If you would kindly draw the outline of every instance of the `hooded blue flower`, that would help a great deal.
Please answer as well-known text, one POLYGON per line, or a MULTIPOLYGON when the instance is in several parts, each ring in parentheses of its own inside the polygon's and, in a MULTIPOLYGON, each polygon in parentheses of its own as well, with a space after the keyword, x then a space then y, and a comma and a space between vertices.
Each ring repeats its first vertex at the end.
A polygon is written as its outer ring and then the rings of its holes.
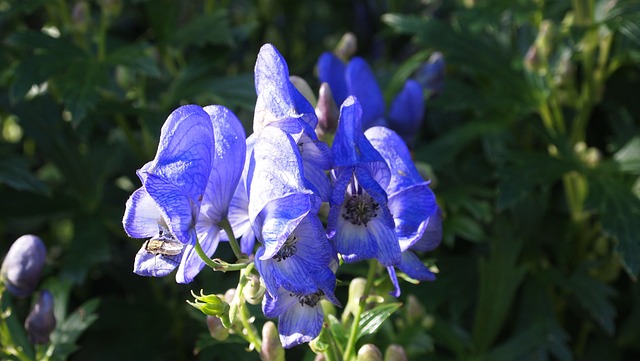
POLYGON ((362 110, 356 98, 350 97, 342 104, 340 118, 332 148, 335 158, 335 166, 333 173, 335 180, 331 200, 331 207, 328 219, 327 232, 336 249, 347 263, 376 257, 385 267, 400 263, 400 248, 393 218, 389 209, 386 189, 391 179, 390 170, 382 156, 374 148, 364 135, 361 123, 362 110))
POLYGON ((183 254, 185 244, 193 245, 196 240, 196 222, 211 170, 214 144, 214 134, 209 116, 201 107, 194 105, 186 105, 175 110, 167 119, 162 128, 157 152, 154 159, 145 165, 136 173, 142 182, 142 187, 135 191, 127 201, 123 222, 124 229, 130 237, 148 239, 137 254, 134 264, 134 272, 140 275, 158 277, 165 276, 178 266, 177 281, 185 279, 186 266, 183 254))
POLYGON ((23 235, 16 240, 11 246, 5 257, 0 270, 0 279, 5 285, 8 291, 12 294, 18 297, 25 297, 30 295, 37 287, 46 258, 46 247, 39 237, 32 235, 23 235))
MULTIPOLYGON (((421 239, 425 242, 431 242, 437 246, 440 237, 437 233, 441 226, 439 209, 435 200, 435 196, 429 187, 429 182, 423 180, 412 161, 409 150, 399 135, 387 128, 381 127, 372 127, 365 132, 366 137, 385 160, 391 172, 391 178, 386 190, 389 200, 388 205, 394 219, 396 233, 402 253, 402 261, 397 266, 411 277, 420 280, 432 280, 436 278, 409 249, 421 239), (437 238, 437 241, 425 239, 425 234, 431 238, 437 238), (430 232, 425 233, 430 226, 430 232)), ((393 267, 388 267, 391 278, 396 288, 394 295, 399 296, 399 288, 393 267)), ((424 251, 427 247, 421 244, 418 248, 424 251)))
POLYGON ((285 243, 271 259, 262 260, 265 248, 261 246, 256 255, 256 266, 265 283, 268 291, 275 294, 280 287, 298 294, 305 294, 312 293, 319 289, 332 289, 335 284, 335 276, 329 267, 332 259, 332 249, 320 220, 316 214, 308 214, 289 235, 285 243))
POLYGON ((294 87, 289 78, 289 71, 286 61, 274 46, 270 44, 264 44, 260 50, 255 67, 255 84, 257 96, 254 118, 254 133, 260 133, 266 126, 274 126, 282 129, 294 139, 302 158, 307 186, 320 196, 323 201, 328 201, 330 191, 330 183, 326 172, 332 167, 332 156, 329 147, 319 140, 315 132, 318 122, 314 108, 304 96, 294 87))
POLYGON ((286 242, 290 235, 302 220, 309 214, 316 214, 320 205, 320 199, 309 189, 305 187, 305 183, 301 157, 293 138, 282 130, 276 127, 267 127, 260 132, 256 139, 248 171, 247 182, 249 186, 249 202, 248 211, 251 224, 254 232, 265 248, 264 252, 259 259, 265 260, 274 257, 286 242))
POLYGON ((339 303, 333 294, 332 289, 319 289, 313 292, 300 294, 300 293, 291 292, 281 287, 273 294, 266 292, 263 301, 263 311, 266 317, 273 318, 278 317, 278 330, 282 344, 284 348, 290 348, 299 344, 309 342, 318 336, 322 328, 324 317, 322 309, 319 302, 323 297, 338 305, 339 303))
POLYGON ((348 96, 352 95, 356 97, 362 106, 362 123, 365 130, 374 126, 388 126, 400 132, 404 135, 413 135, 410 130, 420 128, 424 112, 424 102, 422 89, 419 84, 412 80, 406 82, 403 89, 392 102, 389 113, 385 119, 385 100, 379 86, 371 69, 364 59, 355 56, 347 65, 331 52, 324 52, 318 60, 318 73, 321 82, 328 82, 337 104, 341 104, 348 96))

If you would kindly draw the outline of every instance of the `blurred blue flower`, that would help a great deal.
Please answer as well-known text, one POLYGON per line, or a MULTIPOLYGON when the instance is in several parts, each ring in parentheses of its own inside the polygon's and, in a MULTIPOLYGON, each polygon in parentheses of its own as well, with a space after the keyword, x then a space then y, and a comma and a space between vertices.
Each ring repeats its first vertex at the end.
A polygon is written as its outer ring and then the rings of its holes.
POLYGON ((196 222, 211 170, 213 158, 214 134, 209 114, 197 105, 185 105, 172 112, 162 127, 159 144, 155 159, 143 166, 137 173, 143 185, 133 193, 127 202, 123 222, 124 229, 131 238, 148 238, 136 256, 134 263, 134 272, 140 275, 159 277, 167 275, 177 267, 176 281, 183 283, 190 281, 190 271, 183 255, 187 248, 191 249, 196 241, 196 222))
POLYGON ((281 287, 273 294, 267 292, 263 301, 263 311, 266 317, 274 318, 278 317, 278 330, 283 348, 290 348, 299 344, 309 342, 318 336, 322 328, 324 317, 323 311, 320 305, 320 299, 325 298, 337 305, 339 304, 331 289, 319 289, 313 292, 307 293, 297 293, 288 291, 281 287))
POLYGON ((307 187, 313 190, 324 201, 328 201, 331 190, 329 178, 326 173, 332 166, 332 155, 328 146, 319 140, 315 132, 318 122, 314 108, 309 102, 294 86, 290 81, 288 67, 286 61, 274 46, 266 43, 259 52, 255 67, 255 84, 257 95, 257 99, 254 117, 254 133, 258 133, 267 126, 274 126, 283 130, 292 137, 298 148, 302 159, 307 187))
POLYGON ((321 222, 316 214, 308 214, 289 235, 285 243, 271 259, 262 260, 265 248, 261 246, 256 255, 256 267, 262 277, 269 292, 275 294, 280 287, 298 294, 306 294, 314 292, 318 289, 332 289, 335 284, 335 276, 329 267, 332 257, 333 249, 330 245, 321 222))
POLYGON ((439 52, 434 52, 430 57, 427 62, 420 67, 416 73, 415 77, 419 84, 428 92, 430 97, 436 96, 442 92, 444 88, 445 74, 445 63, 443 54, 439 52))
POLYGON ((389 127, 397 132, 404 140, 407 144, 413 147, 421 128, 425 110, 423 90, 420 84, 416 80, 408 79, 405 83, 403 88, 392 102, 389 110, 388 119, 389 127))
MULTIPOLYGON (((414 245, 421 250, 432 250, 439 244, 441 236, 441 223, 440 212, 435 200, 435 196, 429 187, 429 182, 423 180, 412 161, 409 150, 399 135, 387 128, 381 127, 369 128, 365 133, 366 137, 385 160, 391 172, 391 178, 386 190, 389 200, 388 205, 394 219, 396 233, 402 253, 402 261, 396 266, 413 278, 420 280, 435 280, 435 275, 424 266, 417 256, 409 250, 414 245)), ((395 289, 393 294, 397 297, 400 292, 393 267, 388 267, 395 289)))
POLYGON ((46 255, 46 249, 44 244, 37 236, 31 235, 23 235, 14 242, 6 255, 1 267, 0 278, 10 293, 18 297, 25 297, 30 295, 37 287, 45 261, 46 255))
POLYGON ((49 338, 56 325, 56 320, 54 315, 53 302, 53 295, 47 290, 41 291, 37 301, 27 317, 25 321, 25 329, 32 344, 45 344, 49 342, 49 338))
POLYGON ((394 230, 394 219, 389 209, 386 190, 391 179, 389 167, 379 152, 375 150, 363 133, 361 120, 362 110, 356 98, 350 96, 342 105, 338 127, 332 147, 335 159, 333 174, 335 181, 330 204, 331 206, 328 219, 327 232, 336 249, 347 263, 376 257, 384 266, 391 266, 400 262, 401 252, 397 234, 394 230))

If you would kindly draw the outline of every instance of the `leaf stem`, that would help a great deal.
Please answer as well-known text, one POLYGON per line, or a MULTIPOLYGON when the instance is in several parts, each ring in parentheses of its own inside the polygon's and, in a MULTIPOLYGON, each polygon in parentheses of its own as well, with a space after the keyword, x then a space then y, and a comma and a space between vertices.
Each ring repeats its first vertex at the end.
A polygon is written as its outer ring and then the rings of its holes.
POLYGON ((355 349, 357 341, 357 337, 359 333, 360 321, 363 312, 366 305, 366 301, 369 295, 373 283, 377 268, 377 261, 371 258, 365 286, 363 294, 359 301, 359 305, 355 312, 346 348, 343 357, 343 361, 348 361, 356 358, 355 349))
POLYGON ((229 222, 228 218, 225 218, 219 222, 218 225, 220 227, 225 231, 228 237, 230 245, 232 249, 234 254, 238 260, 247 259, 246 255, 243 254, 237 241, 235 237, 231 226, 229 222))

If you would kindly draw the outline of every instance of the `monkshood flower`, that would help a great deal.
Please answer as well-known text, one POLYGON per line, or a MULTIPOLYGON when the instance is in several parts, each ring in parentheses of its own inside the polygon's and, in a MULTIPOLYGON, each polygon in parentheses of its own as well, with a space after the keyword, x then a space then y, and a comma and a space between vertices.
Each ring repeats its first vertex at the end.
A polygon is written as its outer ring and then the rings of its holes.
POLYGON ((286 290, 281 287, 273 294, 267 292, 263 300, 263 311, 265 316, 271 318, 278 318, 278 330, 283 348, 290 348, 299 344, 309 342, 318 336, 322 328, 324 318, 324 314, 319 301, 324 298, 339 306, 338 301, 333 294, 333 287, 326 289, 321 288, 313 292, 300 294, 286 290))
POLYGON ((25 297, 30 295, 36 288, 41 276, 41 272, 45 262, 46 254, 46 249, 44 244, 37 236, 31 235, 23 235, 14 242, 6 255, 1 267, 0 278, 10 293, 18 297, 25 297))
POLYGON ((48 290, 41 291, 37 301, 27 317, 25 321, 25 329, 27 332, 30 342, 34 344, 45 344, 49 342, 49 337, 55 328, 56 324, 53 308, 53 296, 48 290))
POLYGON ((170 115, 162 128, 158 150, 154 160, 146 164, 137 173, 143 184, 128 200, 123 221, 124 228, 128 235, 135 238, 148 238, 136 256, 134 272, 140 275, 159 277, 167 275, 177 267, 176 280, 180 283, 190 283, 205 264, 194 250, 199 236, 204 253, 211 256, 218 245, 220 229, 217 225, 227 214, 229 203, 243 168, 244 154, 244 132, 238 120, 228 109, 218 106, 204 108, 194 105, 187 105, 179 108, 170 115))
POLYGON ((434 52, 427 61, 427 62, 420 67, 416 73, 415 78, 424 89, 428 92, 430 97, 436 96, 442 92, 444 88, 445 74, 445 63, 443 54, 439 52, 434 52))
POLYGON ((356 98, 350 96, 342 105, 338 127, 332 147, 335 164, 333 172, 334 182, 327 228, 327 233, 337 250, 346 262, 354 262, 365 259, 375 258, 385 266, 395 265, 401 261, 401 251, 393 217, 388 206, 388 200, 386 191, 391 179, 389 167, 382 156, 371 144, 364 135, 361 124, 362 110, 356 98))
POLYGON ((365 130, 374 126, 387 126, 404 135, 414 137, 416 130, 420 128, 424 112, 424 100, 422 88, 415 80, 408 80, 399 94, 393 99, 389 111, 385 117, 385 103, 383 95, 371 69, 365 60, 359 57, 354 57, 346 64, 332 53, 324 52, 318 60, 318 73, 321 82, 328 82, 337 104, 341 104, 350 95, 356 96, 362 107, 362 123, 365 130))
MULTIPOLYGON (((436 246, 439 242, 438 231, 441 227, 440 212, 435 200, 435 196, 429 187, 429 182, 423 180, 412 161, 409 150, 399 135, 387 128, 381 127, 374 127, 365 131, 365 135, 372 145, 381 155, 385 160, 391 172, 391 178, 385 190, 388 195, 388 205, 394 219, 396 233, 402 253, 402 261, 396 266, 413 278, 420 280, 434 280, 435 276, 422 263, 409 249, 420 240, 425 244, 429 243, 436 246), (430 227, 430 232, 424 232, 430 227)), ((399 289, 394 269, 391 265, 388 269, 395 287, 394 295, 399 296, 399 289)), ((422 244, 416 247, 421 249, 430 248, 422 244)))
POLYGON ((282 129, 293 137, 301 155, 307 186, 319 195, 323 201, 328 201, 331 190, 329 178, 326 173, 332 166, 332 156, 329 147, 319 140, 315 132, 318 122, 314 108, 309 102, 295 87, 291 82, 287 62, 272 44, 264 44, 260 50, 255 67, 255 84, 257 96, 254 118, 254 133, 260 133, 266 126, 274 126, 282 129))

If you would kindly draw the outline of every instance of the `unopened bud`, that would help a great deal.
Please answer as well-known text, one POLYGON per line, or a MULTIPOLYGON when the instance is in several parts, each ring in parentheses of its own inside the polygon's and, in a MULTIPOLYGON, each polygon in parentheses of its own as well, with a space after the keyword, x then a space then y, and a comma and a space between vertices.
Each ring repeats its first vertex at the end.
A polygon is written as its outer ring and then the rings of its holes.
POLYGON ((25 321, 25 330, 27 331, 30 342, 34 344, 45 344, 49 342, 49 338, 56 325, 56 320, 53 311, 53 297, 49 291, 43 290, 40 294, 37 301, 25 321))
POLYGON ((535 43, 539 50, 541 55, 545 58, 547 58, 551 52, 553 45, 554 30, 554 25, 552 21, 548 20, 543 20, 540 24, 538 34, 536 38, 535 43))
POLYGON ((542 70, 542 64, 538 52, 538 48, 533 44, 532 44, 525 55, 524 60, 524 65, 526 70, 532 72, 537 72, 542 70))
POLYGON ((196 301, 192 302, 187 300, 187 303, 194 307, 198 309, 206 315, 211 316, 219 316, 229 311, 229 305, 225 302, 217 295, 212 294, 208 295, 204 295, 201 289, 201 293, 199 296, 191 292, 196 301))
POLYGON ((385 352, 384 359, 384 361, 407 361, 408 359, 406 353, 404 349, 401 345, 393 344, 389 346, 388 346, 385 352))
POLYGON ((289 78, 291 82, 294 86, 306 99, 313 106, 315 106, 317 102, 315 95, 310 87, 306 81, 302 78, 298 76, 292 75, 289 78))
POLYGON ((342 314, 342 320, 343 322, 348 318, 350 314, 354 314, 359 307, 359 303, 361 298, 365 296, 364 293, 366 286, 367 280, 361 277, 357 277, 352 280, 349 285, 348 300, 346 305, 342 314))
POLYGON ((247 302, 253 305, 261 304, 263 296, 266 290, 265 286, 261 283, 259 275, 252 274, 249 278, 249 282, 245 286, 243 290, 243 294, 247 302))
POLYGON ((330 134, 335 134, 337 128, 339 116, 339 109, 336 103, 329 85, 328 83, 324 82, 320 85, 318 101, 315 110, 318 121, 318 126, 316 130, 320 138, 324 138, 325 135, 330 134))
POLYGON ((225 292, 224 297, 225 302, 230 303, 232 302, 235 296, 236 290, 235 288, 230 288, 232 289, 229 289, 225 292))
POLYGON ((212 337, 213 338, 220 341, 223 341, 227 339, 229 335, 229 330, 223 326, 221 319, 215 316, 207 316, 206 319, 208 329, 212 337))
POLYGON ((356 35, 350 32, 346 32, 342 37, 338 44, 334 50, 334 54, 341 59, 346 62, 354 55, 356 54, 357 50, 357 39, 356 35))
POLYGON ((72 21, 75 28, 82 32, 86 31, 90 23, 91 18, 89 5, 86 1, 81 1, 76 3, 73 7, 72 12, 72 21))
POLYGON ((326 359, 324 355, 325 354, 319 353, 321 354, 316 354, 315 359, 314 357, 314 361, 326 361, 326 359))
POLYGON ((24 235, 16 240, 12 245, 5 257, 0 272, 0 278, 9 292, 18 297, 25 297, 31 294, 35 290, 40 279, 46 256, 46 249, 44 243, 37 237, 33 235, 24 235))
POLYGON ((406 304, 406 308, 405 306, 407 318, 410 322, 415 323, 419 323, 422 318, 424 317, 425 313, 424 309, 415 295, 411 294, 407 296, 406 304))
POLYGON ((261 360, 266 361, 284 361, 285 357, 285 353, 281 343, 276 325, 271 321, 267 321, 264 325, 262 329, 262 346, 260 352, 261 360))
POLYGON ((380 350, 376 346, 372 344, 364 344, 358 351, 356 361, 382 361, 382 354, 380 350))

